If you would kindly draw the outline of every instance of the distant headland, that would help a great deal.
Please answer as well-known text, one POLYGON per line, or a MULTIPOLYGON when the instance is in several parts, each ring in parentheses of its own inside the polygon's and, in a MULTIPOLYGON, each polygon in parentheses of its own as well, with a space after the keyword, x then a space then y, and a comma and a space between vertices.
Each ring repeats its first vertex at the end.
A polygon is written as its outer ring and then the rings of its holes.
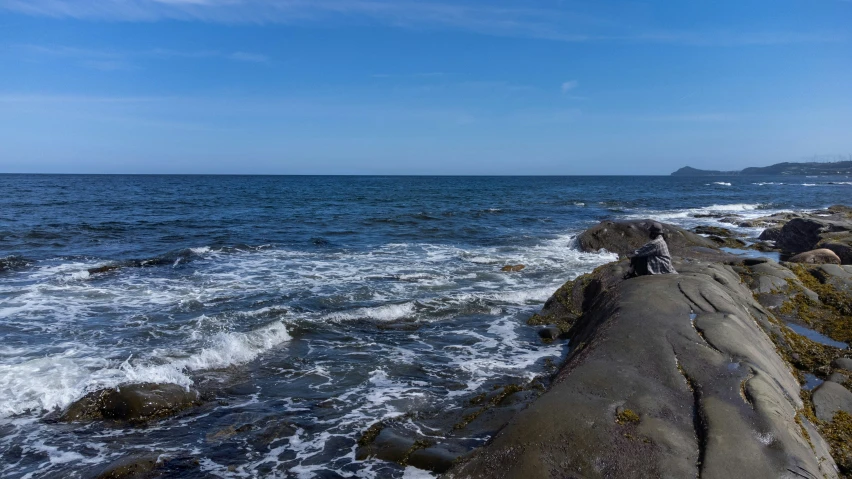
POLYGON ((744 175, 777 175, 810 176, 852 175, 852 161, 839 161, 837 162, 804 162, 800 163, 788 162, 780 163, 765 167, 751 167, 738 171, 701 170, 687 166, 680 169, 670 174, 673 176, 721 176, 744 175))

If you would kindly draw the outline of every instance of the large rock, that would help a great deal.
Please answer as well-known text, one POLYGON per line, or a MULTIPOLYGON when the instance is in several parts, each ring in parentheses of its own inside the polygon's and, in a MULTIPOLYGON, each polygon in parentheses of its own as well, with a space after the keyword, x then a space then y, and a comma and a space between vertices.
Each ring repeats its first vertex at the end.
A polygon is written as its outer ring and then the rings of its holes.
MULTIPOLYGON (((645 244, 649 241, 649 229, 653 220, 621 221, 605 221, 587 230, 578 236, 576 241, 578 246, 582 251, 589 252, 597 251, 602 249, 622 255, 631 253, 645 244)), ((717 249, 717 244, 709 239, 672 225, 663 224, 666 242, 671 253, 678 256, 692 256, 711 253, 717 249)))
POLYGON ((818 249, 800 253, 788 259, 788 261, 793 263, 816 264, 831 264, 840 265, 841 263, 840 258, 832 251, 828 249, 818 249))
POLYGON ((780 236, 776 241, 777 246, 790 253, 799 253, 812 250, 817 247, 821 240, 823 235, 830 233, 843 232, 852 230, 852 224, 844 220, 835 220, 827 218, 807 217, 809 218, 796 218, 791 220, 784 225, 781 231, 780 236))
POLYGON ((183 410, 200 404, 199 392, 173 384, 160 384, 144 383, 124 385, 114 388, 109 388, 90 393, 72 404, 60 417, 60 421, 87 421, 104 419, 130 423, 143 423, 173 415, 183 410))
POLYGON ((449 470, 449 477, 520 478, 582 477, 587 478, 620 477, 642 478, 675 477, 729 478, 838 477, 824 441, 809 422, 796 413, 803 407, 799 394, 800 386, 759 325, 770 319, 730 266, 690 263, 678 264, 679 275, 653 275, 622 281, 616 279, 623 269, 618 263, 605 267, 608 287, 595 294, 569 333, 573 349, 550 389, 528 408, 517 414, 492 442, 449 470))
POLYGON ((758 239, 765 241, 771 241, 776 242, 781 236, 782 227, 771 227, 764 229, 759 236, 758 239))
POLYGON ((826 381, 814 391, 812 398, 816 415, 821 421, 831 421, 838 411, 844 411, 852 415, 852 393, 843 386, 831 381, 826 381))

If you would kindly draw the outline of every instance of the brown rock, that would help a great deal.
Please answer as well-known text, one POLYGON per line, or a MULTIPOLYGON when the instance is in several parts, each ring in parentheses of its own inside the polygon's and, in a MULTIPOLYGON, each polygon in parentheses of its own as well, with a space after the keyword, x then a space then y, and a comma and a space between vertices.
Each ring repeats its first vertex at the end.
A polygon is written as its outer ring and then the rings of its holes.
POLYGON ((818 249, 798 254, 790 258, 788 262, 796 263, 815 264, 833 264, 837 265, 841 264, 841 260, 832 250, 822 248, 824 249, 818 249))

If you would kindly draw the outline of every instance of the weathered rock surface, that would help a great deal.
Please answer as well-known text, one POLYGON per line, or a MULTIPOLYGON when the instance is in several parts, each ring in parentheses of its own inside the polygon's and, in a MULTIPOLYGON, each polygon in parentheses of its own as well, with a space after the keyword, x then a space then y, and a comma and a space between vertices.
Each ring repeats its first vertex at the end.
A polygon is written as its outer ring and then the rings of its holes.
MULTIPOLYGON (((577 315, 570 330, 572 352, 549 390, 528 408, 519 413, 490 443, 450 470, 449 477, 687 477, 720 478, 837 477, 836 468, 816 428, 800 415, 799 384, 761 326, 772 324, 772 319, 729 265, 686 263, 676 265, 681 275, 645 276, 621 282, 625 262, 606 265, 593 274, 594 280, 577 280, 570 289, 571 304, 559 310, 577 315)), ((691 248, 687 240, 681 247, 691 248)))
POLYGON ((816 414, 819 419, 823 421, 831 421, 838 411, 844 411, 849 414, 852 414, 852 393, 842 385, 831 381, 827 381, 814 390, 812 398, 816 414))
MULTIPOLYGON (((638 220, 636 221, 605 221, 585 231, 577 237, 577 245, 582 251, 591 252, 603 249, 622 255, 631 253, 649 241, 649 230, 652 220, 638 220)), ((717 247, 716 243, 709 239, 672 225, 663 224, 665 238, 671 254, 677 256, 695 256, 702 253, 712 253, 717 247)))
POLYGON ((109 388, 91 393, 70 405, 60 418, 61 421, 87 421, 104 419, 130 423, 142 423, 170 416, 188 408, 199 405, 201 401, 199 393, 174 384, 158 384, 145 383, 124 385, 116 388, 109 388))
POLYGON ((788 262, 810 264, 831 264, 840 265, 842 260, 831 250, 823 248, 800 253, 788 259, 788 262))

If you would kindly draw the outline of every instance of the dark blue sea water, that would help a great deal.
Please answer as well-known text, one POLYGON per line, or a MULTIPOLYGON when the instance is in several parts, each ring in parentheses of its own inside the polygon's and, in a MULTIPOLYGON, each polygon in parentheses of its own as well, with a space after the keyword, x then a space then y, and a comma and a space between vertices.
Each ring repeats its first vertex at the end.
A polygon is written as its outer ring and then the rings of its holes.
MULTIPOLYGON (((571 248, 574 235, 602 219, 650 217, 684 226, 719 224, 757 237, 759 228, 739 228, 706 214, 757 217, 784 210, 808 210, 851 201, 852 183, 849 178, 497 177, 332 177, 0 175, 0 474, 4 477, 89 477, 100 464, 131 454, 152 452, 167 458, 191 457, 201 465, 184 471, 185 477, 419 477, 423 472, 376 460, 356 461, 355 440, 371 424, 389 417, 405 417, 413 430, 423 426, 419 419, 460 407, 461 399, 490 390, 493 385, 530 380, 567 352, 565 343, 543 344, 525 321, 564 282, 614 258, 610 253, 586 254, 571 248), (197 411, 140 429, 46 422, 45 416, 98 388, 137 382, 168 382, 211 391, 215 399, 197 411), (288 424, 272 440, 256 442, 234 432, 234 426, 288 424), (509 274, 499 269, 508 264, 526 264, 525 270, 509 274)), ((488 437, 470 438, 471 448, 488 437)))

